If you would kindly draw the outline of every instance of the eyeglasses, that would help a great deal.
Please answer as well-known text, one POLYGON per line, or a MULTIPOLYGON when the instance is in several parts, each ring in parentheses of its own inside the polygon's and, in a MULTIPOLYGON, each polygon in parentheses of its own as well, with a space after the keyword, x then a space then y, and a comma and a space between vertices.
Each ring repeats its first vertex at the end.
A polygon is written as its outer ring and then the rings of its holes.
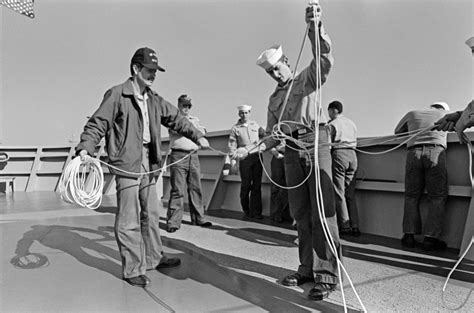
POLYGON ((187 104, 183 104, 182 107, 185 108, 191 108, 191 105, 187 104))

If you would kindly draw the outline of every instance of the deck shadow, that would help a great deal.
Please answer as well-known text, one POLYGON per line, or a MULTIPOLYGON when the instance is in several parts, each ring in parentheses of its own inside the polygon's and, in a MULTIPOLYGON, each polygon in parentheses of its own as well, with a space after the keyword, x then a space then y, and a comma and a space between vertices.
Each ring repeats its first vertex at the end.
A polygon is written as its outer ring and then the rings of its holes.
MULTIPOLYGON (((269 312, 311 312, 315 310, 326 312, 343 312, 343 306, 327 301, 312 301, 306 298, 307 293, 313 284, 306 284, 299 287, 305 290, 303 294, 295 289, 282 286, 277 278, 273 282, 267 278, 271 277, 283 277, 293 272, 287 269, 262 263, 232 255, 220 253, 202 248, 183 240, 163 236, 162 240, 166 246, 176 250, 182 251, 196 262, 202 263, 197 271, 191 266, 187 269, 179 271, 170 269, 160 271, 175 279, 183 280, 190 279, 205 284, 209 284, 234 296, 252 303, 269 312), (257 275, 265 275, 267 279, 260 278, 246 273, 248 272, 257 273, 257 275)), ((348 308, 349 312, 355 312, 355 310, 348 308)))
MULTIPOLYGON (((277 231, 273 230, 263 229, 252 227, 236 228, 213 224, 215 225, 206 228, 218 231, 223 231, 227 235, 244 240, 250 242, 259 244, 272 246, 291 247, 296 247, 294 242, 297 237, 296 235, 287 234, 277 231)), ((159 222, 160 229, 166 232, 167 227, 165 222, 159 222)), ((187 223, 183 222, 183 224, 190 224, 192 223, 187 223)), ((159 219, 164 221, 164 218, 159 219)))
POLYGON ((115 241, 114 235, 105 228, 99 227, 96 230, 88 228, 59 225, 32 225, 30 230, 24 233, 22 237, 17 243, 15 254, 10 263, 15 267, 30 268, 40 267, 42 263, 49 262, 46 256, 41 254, 30 251, 31 246, 36 242, 46 247, 53 249, 62 251, 70 255, 80 262, 86 265, 110 274, 120 279, 122 278, 122 268, 116 262, 120 263, 120 256, 117 250, 100 243, 102 242, 115 241), (38 264, 31 263, 26 266, 19 266, 19 261, 23 262, 32 258, 29 256, 34 256, 39 259, 38 264), (101 238, 92 240, 92 239, 82 236, 80 232, 92 234, 101 238), (87 250, 94 251, 105 257, 103 258, 96 257, 86 252, 87 250))
MULTIPOLYGON (((436 276, 447 277, 447 276, 457 260, 450 261, 446 261, 426 255, 416 254, 417 255, 382 251, 381 251, 379 246, 378 249, 372 249, 353 246, 343 245, 343 256, 355 259, 383 264, 415 271, 436 275, 436 276)), ((467 282, 474 283, 474 262, 464 260, 457 268, 457 270, 452 274, 451 278, 467 282)))

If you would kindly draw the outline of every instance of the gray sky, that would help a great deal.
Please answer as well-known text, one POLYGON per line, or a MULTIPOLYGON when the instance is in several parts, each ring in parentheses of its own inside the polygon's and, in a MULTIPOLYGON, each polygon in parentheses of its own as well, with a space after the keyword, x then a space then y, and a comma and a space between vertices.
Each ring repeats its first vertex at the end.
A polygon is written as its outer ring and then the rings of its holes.
MULTIPOLYGON (((4 145, 62 145, 72 138, 77 139, 88 116, 97 108, 106 89, 123 82, 129 75, 129 62, 134 51, 141 46, 149 46, 157 51, 160 64, 167 70, 156 77, 154 89, 174 105, 179 94, 186 93, 193 99, 194 106, 191 113, 199 118, 209 131, 228 129, 237 121, 237 105, 252 104, 252 119, 265 126, 268 98, 276 85, 254 62, 261 51, 280 42, 294 67, 305 29, 304 12, 307 0, 264 0, 164 1, 71 0, 65 1, 42 0, 35 2, 35 19, 29 19, 0 6, 0 80, 0 139, 4 145)), ((321 0, 325 27, 333 42, 334 66, 323 89, 323 108, 332 100, 340 99, 345 107, 345 114, 357 123, 360 136, 390 135, 398 121, 408 110, 425 107, 435 101, 447 101, 454 110, 463 109, 472 97, 473 75, 473 58, 464 41, 474 34, 472 0, 321 0)), ((307 44, 301 66, 308 65, 310 52, 307 44)))

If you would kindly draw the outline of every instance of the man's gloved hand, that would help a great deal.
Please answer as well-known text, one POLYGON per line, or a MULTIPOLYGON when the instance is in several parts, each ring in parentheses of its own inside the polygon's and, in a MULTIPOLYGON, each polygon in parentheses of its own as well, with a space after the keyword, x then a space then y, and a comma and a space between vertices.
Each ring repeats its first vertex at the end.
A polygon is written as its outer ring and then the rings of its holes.
POLYGON ((249 154, 247 149, 244 147, 240 147, 242 148, 239 148, 233 153, 232 158, 237 160, 241 160, 246 158, 248 155, 249 154))
POLYGON ((208 141, 205 137, 202 137, 198 139, 198 143, 201 149, 209 149, 210 145, 208 141))
POLYGON ((453 113, 447 114, 442 118, 436 122, 435 123, 436 127, 435 130, 446 131, 454 131, 456 122, 459 120, 460 116, 459 112, 455 112, 453 113))

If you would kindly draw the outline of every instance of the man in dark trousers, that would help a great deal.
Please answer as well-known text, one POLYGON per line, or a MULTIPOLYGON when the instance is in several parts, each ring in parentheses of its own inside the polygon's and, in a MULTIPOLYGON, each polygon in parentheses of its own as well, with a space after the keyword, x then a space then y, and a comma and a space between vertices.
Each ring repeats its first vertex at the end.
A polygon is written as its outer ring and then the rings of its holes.
POLYGON ((159 211, 162 207, 156 193, 156 179, 159 172, 147 173, 161 168, 161 143, 160 124, 173 130, 191 139, 203 148, 209 148, 208 140, 172 105, 150 88, 158 71, 165 71, 158 63, 157 55, 152 49, 145 47, 137 50, 133 56, 130 65, 131 77, 121 84, 110 88, 105 94, 100 106, 85 125, 80 142, 76 148, 76 152, 83 160, 88 155, 94 155, 96 145, 105 137, 109 164, 120 170, 110 169, 116 176, 117 208, 115 223, 115 235, 122 261, 122 271, 123 279, 133 286, 145 287, 150 281, 145 274, 146 270, 177 266, 181 263, 179 258, 168 258, 164 255, 159 230, 159 211))
POLYGON ((284 165, 285 142, 283 140, 279 145, 269 150, 272 154, 271 165, 271 178, 272 182, 271 189, 270 214, 272 220, 278 223, 287 222, 293 222, 289 209, 288 192, 286 188, 286 177, 284 165))
MULTIPOLYGON (((260 161, 259 154, 263 149, 261 148, 250 151, 249 157, 239 162, 239 168, 241 180, 240 199, 242 209, 246 217, 259 219, 263 219, 262 213, 261 182, 263 169, 260 161)), ((239 116, 239 120, 232 128, 229 137, 228 147, 231 155, 239 148, 246 149, 256 143, 264 136, 265 132, 263 128, 259 126, 257 122, 250 119, 251 105, 241 105, 237 107, 239 116)))
MULTIPOLYGON (((299 188, 291 188, 288 193, 291 213, 296 221, 299 242, 298 246, 300 264, 297 272, 287 276, 281 281, 284 286, 295 286, 310 282, 314 284, 308 295, 311 300, 322 300, 335 290, 338 280, 338 269, 337 256, 341 254, 334 199, 331 169, 331 159, 329 146, 330 140, 329 126, 321 108, 315 111, 313 105, 319 91, 317 76, 319 67, 321 71, 321 83, 325 82, 332 65, 331 44, 320 20, 321 8, 318 4, 310 4, 306 9, 305 19, 309 26, 308 36, 312 46, 313 58, 309 66, 293 77, 293 73, 283 52, 281 46, 274 46, 262 53, 257 60, 257 64, 264 69, 269 76, 277 82, 277 87, 269 99, 267 118, 267 133, 272 133, 274 126, 284 124, 280 130, 300 143, 304 141, 310 144, 314 143, 316 126, 319 132, 317 161, 319 165, 321 192, 316 187, 316 177, 314 157, 302 152, 300 147, 292 140, 287 139, 284 159, 286 178, 288 187, 297 186, 309 177, 299 188), (326 241, 322 223, 319 214, 321 196, 327 223, 324 227, 333 239, 336 251, 332 250, 330 244, 326 241), (315 36, 319 36, 320 61, 317 57, 315 36), (287 95, 291 85, 291 93, 287 95), (287 105, 283 105, 287 98, 287 105)), ((279 143, 275 138, 270 137, 263 142, 269 150, 279 143)), ((236 158, 245 158, 249 153, 244 149, 239 149, 235 152, 236 158)))
MULTIPOLYGON (((445 132, 434 130, 423 133, 407 142, 407 151, 405 171, 405 195, 403 225, 404 236, 401 240, 402 245, 409 248, 415 247, 415 239, 413 235, 424 234, 423 247, 426 251, 435 250, 441 250, 446 248, 446 243, 440 239, 445 209, 448 193, 446 159, 447 137, 445 132), (426 187, 429 206, 427 217, 423 228, 420 210, 420 201, 426 187)), ((427 109, 409 111, 401 120, 395 129, 395 134, 420 130, 432 126, 450 110, 446 102, 435 102, 427 109)))

